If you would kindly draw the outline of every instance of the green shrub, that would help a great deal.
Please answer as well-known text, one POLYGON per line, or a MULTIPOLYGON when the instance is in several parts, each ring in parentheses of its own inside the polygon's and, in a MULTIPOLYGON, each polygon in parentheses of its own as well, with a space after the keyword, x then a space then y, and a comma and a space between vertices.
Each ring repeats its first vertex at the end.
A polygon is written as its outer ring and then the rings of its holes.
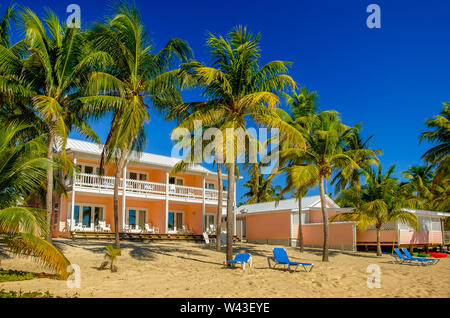
POLYGON ((27 272, 12 270, 4 270, 0 269, 0 282, 15 281, 27 280, 35 278, 36 276, 35 274, 27 272))
POLYGON ((39 292, 27 292, 23 293, 22 291, 17 292, 15 291, 7 291, 1 288, 0 293, 0 298, 54 298, 53 294, 52 296, 47 290, 45 293, 39 292))

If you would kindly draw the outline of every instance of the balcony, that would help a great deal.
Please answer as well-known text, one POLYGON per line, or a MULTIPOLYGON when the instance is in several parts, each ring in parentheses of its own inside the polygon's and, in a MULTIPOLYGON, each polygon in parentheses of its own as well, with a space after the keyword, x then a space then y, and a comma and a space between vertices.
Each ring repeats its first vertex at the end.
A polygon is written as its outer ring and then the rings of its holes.
MULTIPOLYGON (((126 185, 125 190, 126 196, 132 196, 150 198, 165 199, 166 191, 170 200, 201 202, 203 201, 203 188, 190 187, 171 184, 159 183, 129 179, 125 179, 126 185)), ((113 194, 114 186, 115 177, 109 176, 101 176, 93 174, 77 173, 75 176, 75 180, 74 185, 75 191, 82 191, 107 194, 113 194)), ((205 189, 205 201, 218 201, 218 190, 205 189)), ((119 184, 119 192, 122 193, 123 189, 124 179, 121 177, 119 184)), ((227 196, 227 192, 223 191, 223 201, 226 201, 227 196)))

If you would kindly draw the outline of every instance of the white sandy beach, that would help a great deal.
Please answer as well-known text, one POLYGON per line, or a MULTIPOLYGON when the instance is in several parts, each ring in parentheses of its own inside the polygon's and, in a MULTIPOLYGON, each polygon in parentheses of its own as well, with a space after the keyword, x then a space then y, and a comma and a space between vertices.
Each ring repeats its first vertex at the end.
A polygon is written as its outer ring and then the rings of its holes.
MULTIPOLYGON (((376 257, 374 253, 331 251, 329 263, 321 263, 321 249, 309 249, 301 255, 295 248, 286 247, 286 250, 293 261, 311 262, 315 264, 313 271, 308 273, 301 271, 293 273, 268 268, 267 257, 271 255, 272 246, 240 243, 235 248, 234 252, 249 252, 253 257, 253 270, 227 269, 222 266, 225 256, 224 252, 217 252, 201 243, 181 242, 122 242, 122 255, 117 260, 118 272, 112 274, 109 270, 99 271, 97 268, 104 259, 104 246, 111 243, 95 241, 75 241, 56 238, 55 243, 60 247, 71 262, 79 265, 81 269, 81 289, 69 289, 65 281, 49 278, 38 278, 26 281, 0 283, 0 289, 22 291, 47 291, 57 296, 100 297, 265 297, 273 298, 288 297, 450 297, 450 259, 442 259, 437 265, 425 266, 391 264, 389 256, 376 257), (366 270, 369 264, 378 264, 381 269, 381 288, 367 288, 367 279, 369 275, 366 270)), ((0 268, 50 273, 31 259, 20 257, 3 257, 0 268)))

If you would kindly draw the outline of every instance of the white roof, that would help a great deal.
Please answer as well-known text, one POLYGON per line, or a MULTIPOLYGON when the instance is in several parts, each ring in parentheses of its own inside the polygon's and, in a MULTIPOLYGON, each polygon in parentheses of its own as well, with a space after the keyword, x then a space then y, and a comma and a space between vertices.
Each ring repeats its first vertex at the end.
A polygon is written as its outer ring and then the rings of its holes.
MULTIPOLYGON (((139 154, 137 152, 133 152, 130 156, 129 161, 153 165, 170 168, 174 167, 181 159, 160 155, 143 152, 139 154)), ((95 143, 71 138, 67 138, 66 149, 67 152, 74 152, 88 154, 92 155, 101 156, 103 145, 95 143)), ((194 165, 187 168, 187 170, 204 174, 215 174, 217 173, 198 165, 194 165)), ((225 174, 223 178, 226 178, 225 174)))
POLYGON ((446 212, 434 211, 427 210, 411 209, 403 209, 406 211, 416 214, 421 215, 425 215, 443 217, 450 217, 450 213, 446 212))
MULTIPOLYGON (((237 208, 237 213, 240 214, 243 212, 248 214, 253 213, 269 212, 286 211, 290 211, 294 210, 298 211, 298 200, 295 198, 291 198, 293 199, 280 200, 277 206, 276 201, 260 203, 243 205, 237 208)), ((307 196, 302 198, 302 209, 319 208, 321 207, 320 195, 314 196, 307 196)), ((330 207, 335 208, 340 208, 330 197, 326 196, 326 200, 328 201, 330 207)))

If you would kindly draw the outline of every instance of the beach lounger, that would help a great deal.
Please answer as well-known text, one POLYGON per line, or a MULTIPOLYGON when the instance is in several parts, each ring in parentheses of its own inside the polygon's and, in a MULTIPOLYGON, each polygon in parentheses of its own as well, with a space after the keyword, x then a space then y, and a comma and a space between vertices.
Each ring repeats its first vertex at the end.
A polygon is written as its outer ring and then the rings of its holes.
POLYGON ((396 253, 399 258, 398 264, 408 264, 412 262, 418 264, 422 265, 426 264, 430 264, 430 262, 428 261, 423 261, 423 259, 415 258, 410 258, 402 254, 402 253, 398 248, 394 248, 395 253, 396 253))
POLYGON ((431 264, 435 264, 439 262, 439 259, 425 258, 413 257, 406 248, 402 248, 402 250, 404 254, 407 258, 414 259, 418 261, 420 261, 427 262, 431 264))
POLYGON ((283 248, 274 248, 273 251, 273 257, 268 257, 268 260, 269 268, 272 268, 271 263, 272 260, 274 263, 273 268, 275 268, 277 264, 278 265, 284 265, 285 269, 287 268, 290 272, 292 272, 291 267, 295 267, 293 271, 296 271, 297 267, 300 265, 303 267, 306 272, 310 272, 313 268, 314 264, 310 263, 293 262, 289 260, 286 250, 283 248), (309 271, 308 269, 309 266, 309 271))
POLYGON ((226 264, 232 264, 233 268, 236 264, 240 264, 242 265, 242 269, 245 269, 245 264, 248 263, 250 268, 252 267, 252 258, 250 254, 248 253, 238 253, 240 254, 236 254, 234 260, 228 261, 227 260, 226 264))

